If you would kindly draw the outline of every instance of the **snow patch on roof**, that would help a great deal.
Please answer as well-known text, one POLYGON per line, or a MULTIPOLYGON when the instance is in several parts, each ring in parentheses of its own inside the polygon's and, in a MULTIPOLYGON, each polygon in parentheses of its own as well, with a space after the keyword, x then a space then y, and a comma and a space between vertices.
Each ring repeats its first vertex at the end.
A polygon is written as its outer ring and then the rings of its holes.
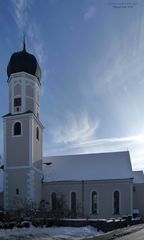
POLYGON ((134 179, 133 182, 136 183, 144 183, 144 176, 143 171, 133 171, 133 175, 134 179))
POLYGON ((44 163, 49 163, 49 165, 48 166, 44 165, 44 181, 46 182, 57 181, 69 181, 92 180, 103 180, 120 179, 124 179, 133 178, 132 170, 129 152, 125 151, 126 152, 114 152, 102 153, 90 154, 70 155, 58 156, 44 157, 44 163))

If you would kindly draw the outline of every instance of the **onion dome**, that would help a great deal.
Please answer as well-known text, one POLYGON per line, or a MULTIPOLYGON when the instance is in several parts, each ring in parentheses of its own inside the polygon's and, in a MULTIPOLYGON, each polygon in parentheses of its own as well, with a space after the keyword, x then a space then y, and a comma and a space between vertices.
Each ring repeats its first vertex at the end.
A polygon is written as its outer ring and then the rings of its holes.
POLYGON ((39 65, 34 55, 31 54, 26 51, 25 44, 25 40, 23 43, 23 50, 18 52, 13 53, 8 64, 7 69, 7 74, 9 78, 12 73, 24 72, 28 73, 36 77, 39 81, 41 77, 41 70, 39 65))

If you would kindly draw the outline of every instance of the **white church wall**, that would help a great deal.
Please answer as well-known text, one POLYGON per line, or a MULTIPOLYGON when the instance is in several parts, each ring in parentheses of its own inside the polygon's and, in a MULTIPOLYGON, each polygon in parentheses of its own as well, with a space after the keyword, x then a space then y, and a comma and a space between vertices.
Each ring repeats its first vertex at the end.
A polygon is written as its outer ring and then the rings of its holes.
POLYGON ((84 186, 85 190, 85 198, 84 196, 85 202, 84 206, 85 212, 86 217, 87 215, 93 218, 93 217, 102 218, 118 217, 118 215, 114 215, 114 201, 113 197, 114 191, 119 191, 120 195, 120 212, 119 216, 128 215, 132 215, 132 193, 131 195, 132 187, 132 181, 131 179, 129 180, 121 180, 101 181, 87 181, 84 186), (91 209, 91 201, 92 201, 91 197, 92 191, 96 191, 97 192, 98 200, 98 211, 97 215, 93 215, 91 209))
POLYGON ((7 170, 7 179, 5 187, 5 191, 7 195, 7 198, 8 206, 5 207, 8 208, 17 208, 19 205, 19 203, 21 207, 24 207, 25 204, 28 199, 30 198, 29 193, 30 182, 26 182, 30 180, 29 179, 27 175, 28 172, 26 168, 20 169, 12 168, 14 169, 11 169, 7 170))
POLYGON ((134 204, 133 208, 138 210, 141 216, 142 214, 144 217, 144 183, 135 183, 133 186, 133 200, 134 204))
POLYGON ((51 209, 51 196, 52 192, 56 192, 59 197, 62 193, 65 199, 66 203, 66 204, 70 211, 70 196, 71 192, 76 192, 77 198, 77 215, 79 215, 91 218, 108 218, 121 216, 126 215, 132 215, 132 185, 133 187, 132 179, 127 179, 127 180, 95 181, 69 181, 55 182, 51 182, 43 183, 42 190, 42 198, 48 202, 49 202, 51 209), (120 214, 118 215, 114 215, 113 212, 113 192, 117 190, 120 192, 120 214), (97 214, 92 214, 91 205, 91 195, 93 191, 96 191, 98 195, 98 209, 97 214))
POLYGON ((40 172, 34 171, 34 202, 36 205, 36 207, 39 207, 42 195, 41 197, 42 186, 41 181, 42 176, 41 178, 42 174, 40 172))
POLYGON ((29 159, 28 151, 25 150, 28 149, 29 149, 29 134, 28 130, 29 125, 28 118, 27 118, 24 116, 16 116, 14 117, 15 118, 11 117, 8 119, 6 119, 6 147, 6 159, 7 159, 6 163, 7 167, 16 166, 24 166, 28 164, 28 157, 29 159), (18 121, 21 122, 22 130, 22 131, 21 135, 15 136, 14 136, 13 132, 13 128, 14 124, 18 121), (8 148, 8 152, 7 150, 8 148))

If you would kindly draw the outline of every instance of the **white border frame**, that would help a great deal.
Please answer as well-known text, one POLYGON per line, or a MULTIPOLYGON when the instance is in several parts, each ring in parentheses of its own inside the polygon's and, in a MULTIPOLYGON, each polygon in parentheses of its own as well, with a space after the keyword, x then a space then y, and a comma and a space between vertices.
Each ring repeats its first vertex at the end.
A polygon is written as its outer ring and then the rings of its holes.
POLYGON ((50 191, 50 202, 49 200, 50 204, 50 211, 52 211, 52 193, 55 193, 56 194, 56 198, 57 200, 58 192, 54 191, 50 191))
POLYGON ((74 192, 76 193, 76 215, 77 213, 78 208, 77 210, 78 204, 78 200, 77 202, 78 198, 78 192, 75 190, 73 190, 69 192, 69 208, 70 212, 72 212, 71 209, 71 193, 74 192))
POLYGON ((42 142, 40 140, 40 129, 37 123, 36 126, 34 130, 35 130, 35 138, 38 143, 42 142), (38 136, 39 138, 37 140, 37 127, 38 129, 38 136))
POLYGON ((98 215, 99 213, 99 193, 96 189, 92 189, 90 192, 90 215, 98 215), (96 192, 97 194, 97 213, 92 213, 92 192, 96 192))
POLYGON ((12 137, 22 137, 23 135, 23 125, 21 120, 14 120, 12 124, 12 137), (17 135, 14 135, 14 126, 18 121, 21 125, 21 134, 17 135))
POLYGON ((115 216, 119 217, 121 214, 121 192, 119 188, 117 188, 113 190, 112 193, 112 215, 115 216), (119 214, 115 214, 114 211, 114 192, 117 191, 119 192, 119 214))

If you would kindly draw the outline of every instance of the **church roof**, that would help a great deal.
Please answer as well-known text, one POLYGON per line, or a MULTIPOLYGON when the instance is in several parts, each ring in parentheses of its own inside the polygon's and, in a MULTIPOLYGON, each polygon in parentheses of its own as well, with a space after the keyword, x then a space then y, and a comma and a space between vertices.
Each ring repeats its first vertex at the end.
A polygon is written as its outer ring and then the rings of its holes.
POLYGON ((144 176, 143 171, 133 171, 134 182, 133 180, 133 182, 137 184, 138 183, 144 183, 144 176))
POLYGON ((129 152, 125 151, 126 152, 113 152, 103 153, 89 154, 71 155, 57 156, 45 157, 44 162, 48 164, 46 166, 44 163, 44 181, 46 182, 59 181, 70 181, 93 180, 103 180, 122 179, 126 179, 133 178, 132 170, 129 152))
MULTIPOLYGON (((32 113, 34 113, 30 110, 27 111, 23 113, 18 113, 13 116, 20 115, 27 114, 32 113)), ((12 116, 14 115, 12 113, 8 113, 8 114, 1 116, 3 117, 7 117, 12 116)))

